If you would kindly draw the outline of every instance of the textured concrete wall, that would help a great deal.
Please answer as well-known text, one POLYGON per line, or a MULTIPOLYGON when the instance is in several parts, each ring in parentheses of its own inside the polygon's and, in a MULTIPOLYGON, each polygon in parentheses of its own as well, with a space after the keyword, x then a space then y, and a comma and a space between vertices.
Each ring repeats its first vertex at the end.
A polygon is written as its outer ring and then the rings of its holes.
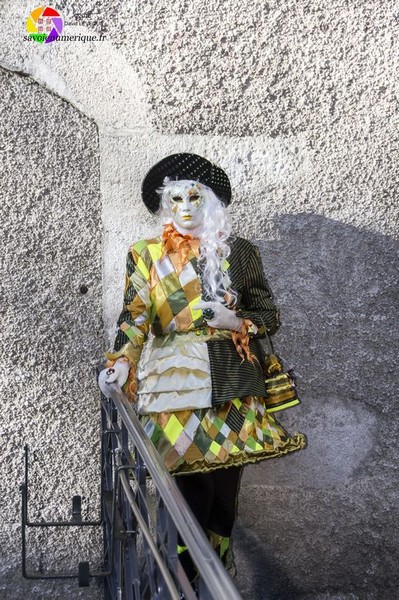
MULTIPOLYGON (((398 166, 398 51, 399 7, 391 0, 331 0, 240 3, 236 0, 183 0, 116 3, 93 1, 54 4, 64 15, 69 33, 104 33, 105 43, 62 43, 46 47, 21 41, 24 17, 35 4, 5 1, 0 65, 29 74, 39 83, 68 101, 40 92, 53 127, 70 128, 54 119, 60 105, 76 123, 73 134, 96 161, 97 141, 93 125, 71 107, 75 106, 99 126, 103 234, 104 313, 105 338, 109 342, 121 301, 125 252, 130 242, 157 229, 156 219, 146 214, 138 195, 143 174, 159 158, 174 151, 193 151, 219 162, 230 174, 235 195, 231 211, 236 230, 260 245, 265 268, 282 310, 283 324, 275 345, 298 372, 303 405, 280 416, 288 429, 299 429, 309 434, 309 448, 300 454, 246 469, 240 498, 236 548, 239 559, 239 586, 245 599, 396 599, 398 584, 396 461, 395 433, 398 419, 394 410, 398 337, 396 318, 398 299, 398 166), (20 37, 6 34, 20 27, 20 37)), ((89 324, 97 309, 85 307, 86 295, 75 310, 82 325, 74 337, 86 368, 102 346, 89 324)), ((23 185, 22 173, 31 172, 38 159, 29 146, 18 150, 8 136, 7 154, 22 161, 15 178, 3 177, 8 186, 23 185)), ((12 518, 3 539, 13 539, 13 552, 3 562, 3 572, 10 573, 17 563, 17 508, 14 489, 12 518)), ((27 91, 8 102, 2 123, 4 132, 14 132, 17 111, 24 111, 27 91)), ((3 467, 9 479, 20 466, 20 434, 9 445, 13 458, 3 467)), ((53 166, 59 155, 70 160, 63 176, 76 177, 71 154, 49 146, 47 157, 53 166)), ((51 327, 50 311, 32 310, 31 330, 51 327)), ((54 369, 50 380, 71 395, 74 387, 54 369)), ((53 230, 68 235, 76 226, 60 218, 53 230)), ((12 281, 25 268, 19 260, 6 268, 12 281)), ((99 440, 93 435, 79 446, 86 455, 99 440)), ((74 454, 59 442, 54 453, 72 459, 74 454)), ((89 374, 82 376, 90 398, 95 398, 89 374)), ((60 246, 76 247, 70 235, 57 239, 60 246)), ((9 413, 25 419, 22 400, 9 413)), ((30 382, 38 368, 29 363, 24 375, 30 382)), ((49 424, 42 447, 52 447, 51 428, 49 424)), ((71 263, 70 276, 78 280, 79 266, 71 263)), ((94 463, 88 482, 98 486, 94 463)), ((36 413, 28 421, 36 429, 41 417, 36 413)), ((17 362, 30 353, 20 344, 17 362)), ((36 249, 33 232, 24 247, 36 249)), ((37 395, 43 397, 44 386, 37 377, 37 395)), ((96 428, 95 411, 85 422, 96 428)), ((93 198, 92 215, 97 213, 99 197, 93 198)), ((48 594, 49 583, 43 583, 39 593, 48 594)), ((6 328, 6 344, 10 337, 12 318, 6 328)), ((11 80, 26 88, 26 79, 11 80)), ((101 281, 92 271, 92 286, 101 281)), ((21 215, 33 210, 21 205, 21 215)), ((89 254, 99 258, 96 245, 89 254)))
MULTIPOLYGON (((31 520, 71 519, 71 496, 78 494, 83 495, 83 518, 96 519, 99 513, 99 418, 98 397, 93 369, 102 339, 101 308, 101 225, 100 219, 98 137, 96 125, 63 100, 46 91, 31 79, 0 70, 1 226, 2 251, 1 256, 1 317, 2 327, 1 346, 2 366, 0 378, 2 414, 2 459, 0 465, 2 527, 0 539, 0 597, 15 600, 24 596, 40 598, 70 597, 70 584, 49 582, 45 586, 21 581, 20 554, 21 550, 19 485, 23 480, 23 446, 28 443, 31 451, 30 502, 29 516, 31 520)), ((101 555, 101 532, 74 532, 65 530, 31 530, 28 536, 28 570, 76 570, 79 559, 99 562, 101 555)), ((99 597, 94 587, 90 594, 76 593, 76 597, 99 597)))

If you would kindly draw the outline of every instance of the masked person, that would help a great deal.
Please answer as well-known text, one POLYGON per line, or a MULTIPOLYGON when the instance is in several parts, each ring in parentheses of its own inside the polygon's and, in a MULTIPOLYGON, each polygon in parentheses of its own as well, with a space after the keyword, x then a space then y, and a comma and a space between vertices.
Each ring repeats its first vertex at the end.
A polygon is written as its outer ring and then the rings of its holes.
MULTIPOLYGON (((279 326, 279 317, 270 288, 264 276, 258 249, 245 239, 232 235, 226 207, 232 198, 229 180, 224 170, 196 154, 174 154, 163 159, 148 172, 142 186, 142 198, 149 211, 160 214, 164 225, 162 235, 134 243, 128 252, 123 310, 119 318, 114 351, 107 355, 111 368, 100 375, 100 387, 106 392, 105 382, 118 381, 135 404, 145 431, 156 447, 197 519, 226 566, 233 571, 230 537, 235 519, 240 477, 243 465, 287 454, 305 447, 305 435, 298 433, 292 436, 266 411, 262 352, 257 338, 275 333, 279 326), (152 335, 143 360, 139 361, 142 349, 151 329, 152 335)), ((186 549, 183 545, 179 550, 181 560, 190 578, 195 573, 186 549)))

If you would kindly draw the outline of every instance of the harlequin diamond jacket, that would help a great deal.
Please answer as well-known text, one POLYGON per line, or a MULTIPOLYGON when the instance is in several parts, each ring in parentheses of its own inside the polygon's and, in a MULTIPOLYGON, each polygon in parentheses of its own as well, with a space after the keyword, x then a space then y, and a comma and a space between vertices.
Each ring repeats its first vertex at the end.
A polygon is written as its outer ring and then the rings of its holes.
POLYGON ((203 296, 199 264, 198 241, 193 239, 183 252, 178 246, 170 244, 164 236, 139 241, 130 247, 127 258, 125 286, 123 309, 118 320, 118 331, 113 352, 106 355, 111 359, 126 355, 134 366, 138 364, 143 346, 151 331, 154 349, 147 360, 164 362, 165 367, 152 366, 153 373, 149 374, 145 366, 141 369, 141 379, 138 392, 142 394, 143 402, 156 411, 167 410, 171 401, 170 410, 208 406, 208 395, 212 405, 221 404, 236 397, 255 396, 266 397, 266 392, 262 367, 262 352, 257 338, 267 331, 270 336, 279 328, 279 316, 270 287, 264 275, 258 249, 248 241, 238 237, 230 238, 228 242, 231 250, 228 260, 223 260, 222 269, 230 281, 230 285, 237 295, 236 314, 245 319, 249 319, 258 329, 250 334, 249 347, 251 354, 258 359, 250 362, 240 356, 232 339, 231 331, 221 330, 210 331, 203 319, 202 311, 194 308, 203 296), (179 354, 186 356, 186 363, 182 362, 180 371, 172 366, 180 361, 179 354), (199 350, 206 347, 206 358, 199 350), (197 399, 202 393, 204 400, 197 399), (194 395, 200 404, 195 404, 194 395))

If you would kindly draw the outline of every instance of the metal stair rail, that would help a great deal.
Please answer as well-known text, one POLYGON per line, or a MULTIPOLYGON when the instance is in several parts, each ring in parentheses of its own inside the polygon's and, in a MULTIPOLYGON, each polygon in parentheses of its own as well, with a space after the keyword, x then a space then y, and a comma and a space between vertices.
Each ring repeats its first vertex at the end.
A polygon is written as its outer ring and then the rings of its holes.
POLYGON ((71 521, 63 522, 36 523, 28 521, 28 455, 25 449, 25 481, 22 485, 22 567, 24 577, 31 579, 78 577, 80 587, 89 585, 90 578, 101 578, 104 582, 104 600, 238 600, 242 600, 234 584, 196 520, 152 443, 145 433, 131 404, 118 385, 109 384, 109 400, 101 394, 102 442, 101 520, 86 522, 81 520, 79 510, 79 497, 74 497, 73 502, 75 512, 71 521), (80 561, 77 574, 55 573, 28 573, 26 566, 26 529, 30 527, 81 526, 99 525, 103 528, 104 550, 103 568, 98 572, 90 572, 89 563, 80 561), (189 582, 178 558, 178 543, 186 546, 198 572, 198 577, 193 585, 189 582))

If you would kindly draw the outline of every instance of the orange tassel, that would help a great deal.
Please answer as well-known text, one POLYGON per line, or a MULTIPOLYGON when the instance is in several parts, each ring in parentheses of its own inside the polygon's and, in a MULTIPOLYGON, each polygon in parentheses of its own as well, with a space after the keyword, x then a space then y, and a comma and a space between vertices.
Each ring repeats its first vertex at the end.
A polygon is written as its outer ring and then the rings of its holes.
POLYGON ((250 338, 248 333, 249 329, 253 324, 249 319, 244 319, 242 324, 241 331, 232 331, 232 340, 238 353, 242 360, 242 363, 246 359, 253 365, 255 360, 259 362, 256 356, 252 354, 250 350, 249 345, 250 338))

